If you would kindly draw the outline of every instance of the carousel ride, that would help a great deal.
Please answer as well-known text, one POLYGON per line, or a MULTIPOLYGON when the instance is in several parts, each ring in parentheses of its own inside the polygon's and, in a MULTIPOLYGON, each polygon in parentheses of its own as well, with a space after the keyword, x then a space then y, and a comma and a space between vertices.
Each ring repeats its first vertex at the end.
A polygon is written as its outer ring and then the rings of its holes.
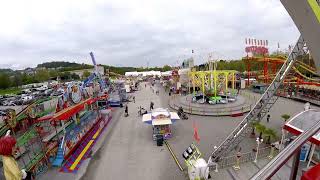
POLYGON ((182 108, 186 113, 199 115, 216 116, 240 116, 249 111, 253 102, 249 99, 239 94, 239 84, 237 85, 240 77, 238 72, 234 70, 216 70, 216 61, 209 61, 208 64, 209 68, 205 71, 198 71, 192 70, 188 73, 188 77, 192 93, 185 96, 175 96, 170 100, 169 104, 171 108, 178 110, 182 108))

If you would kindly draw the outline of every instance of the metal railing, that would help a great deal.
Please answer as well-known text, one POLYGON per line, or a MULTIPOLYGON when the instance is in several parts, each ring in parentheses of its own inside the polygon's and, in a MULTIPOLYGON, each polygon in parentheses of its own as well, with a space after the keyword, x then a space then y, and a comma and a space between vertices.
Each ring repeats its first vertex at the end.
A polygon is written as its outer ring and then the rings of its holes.
MULTIPOLYGON (((193 107, 192 108, 191 103, 188 105, 181 103, 177 103, 177 96, 173 96, 170 100, 169 98, 169 106, 174 109, 178 110, 179 107, 182 107, 184 111, 185 112, 190 114, 205 115, 214 115, 218 116, 225 115, 230 115, 236 113, 245 113, 249 111, 250 111, 254 104, 247 104, 240 107, 236 107, 214 108, 208 108, 206 109, 202 107, 193 107)), ((256 98, 251 96, 250 95, 250 99, 256 98)))
MULTIPOLYGON (((220 168, 224 168, 232 166, 236 164, 236 162, 237 156, 235 155, 232 156, 222 157, 218 163, 218 167, 220 168)), ((253 161, 255 157, 256 153, 257 152, 252 151, 250 152, 242 153, 241 152, 240 163, 244 163, 253 161)), ((258 159, 264 158, 270 155, 271 147, 272 146, 267 146, 269 147, 260 148, 258 154, 258 159)))
POLYGON ((174 109, 177 110, 180 108, 178 107, 182 107, 184 111, 185 112, 189 114, 206 115, 211 115, 218 116, 229 115, 237 113, 245 113, 249 111, 250 111, 253 105, 245 105, 240 108, 241 107, 231 108, 212 109, 209 109, 211 110, 198 108, 193 108, 190 106, 188 106, 180 104, 178 105, 171 100, 169 102, 169 106, 174 109))

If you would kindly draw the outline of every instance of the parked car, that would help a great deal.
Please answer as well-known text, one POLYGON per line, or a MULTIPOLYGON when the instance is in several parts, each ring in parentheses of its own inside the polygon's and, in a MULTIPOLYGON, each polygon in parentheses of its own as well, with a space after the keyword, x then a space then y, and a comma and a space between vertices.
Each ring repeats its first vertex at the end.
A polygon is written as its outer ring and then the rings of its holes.
POLYGON ((32 92, 31 91, 30 89, 29 89, 25 89, 20 92, 27 94, 32 92))
POLYGON ((11 101, 7 103, 9 104, 6 106, 18 106, 13 102, 15 101, 11 101))
POLYGON ((20 99, 24 102, 27 102, 32 100, 34 98, 32 96, 28 95, 23 97, 20 99))

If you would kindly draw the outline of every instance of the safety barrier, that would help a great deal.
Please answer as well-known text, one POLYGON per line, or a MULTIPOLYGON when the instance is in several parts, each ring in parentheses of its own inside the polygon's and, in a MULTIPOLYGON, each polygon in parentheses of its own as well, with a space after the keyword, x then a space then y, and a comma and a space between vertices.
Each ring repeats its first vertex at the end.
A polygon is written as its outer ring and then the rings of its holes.
MULTIPOLYGON (((235 155, 231 156, 229 156, 221 158, 221 159, 218 163, 218 167, 220 168, 224 168, 232 166, 236 164, 237 156, 235 155)), ((252 151, 251 152, 241 153, 240 162, 240 163, 244 163, 253 161, 255 157, 256 153, 257 152, 252 151)), ((265 158, 270 155, 271 147, 272 146, 267 146, 269 147, 260 148, 258 154, 258 159, 265 158)))
POLYGON ((184 111, 185 112, 189 114, 203 115, 206 116, 206 115, 211 116, 225 116, 237 114, 242 114, 247 112, 251 110, 252 106, 252 104, 248 105, 244 105, 240 107, 232 108, 225 108, 217 109, 219 108, 212 110, 214 109, 208 109, 197 107, 199 108, 193 108, 189 105, 179 104, 177 104, 175 100, 176 98, 177 97, 173 97, 173 98, 169 100, 169 106, 174 109, 177 110, 180 108, 178 107, 182 107, 184 111))

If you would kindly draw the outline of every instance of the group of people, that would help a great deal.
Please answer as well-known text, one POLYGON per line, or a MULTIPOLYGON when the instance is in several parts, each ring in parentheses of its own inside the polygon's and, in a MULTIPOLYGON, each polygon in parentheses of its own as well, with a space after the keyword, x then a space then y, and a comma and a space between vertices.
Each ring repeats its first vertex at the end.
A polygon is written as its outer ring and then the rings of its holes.
MULTIPOLYGON (((125 115, 126 117, 129 116, 128 106, 126 103, 125 108, 125 115)), ((154 102, 151 101, 150 104, 150 111, 154 109, 154 102)), ((145 109, 140 107, 142 106, 140 106, 139 109, 138 114, 141 115, 142 113, 142 109, 145 109)), ((135 102, 135 96, 132 96, 132 100, 134 104, 135 102)), ((155 94, 156 93, 158 96, 159 94, 159 90, 156 90, 155 94)), ((150 86, 150 87, 154 93, 154 89, 150 86)), ((147 88, 147 84, 145 84, 145 88, 147 88)))
MULTIPOLYGON (((125 106, 125 115, 126 117, 129 116, 128 107, 127 103, 125 106)), ((154 109, 154 104, 151 100, 150 105, 150 111, 154 109)), ((141 110, 141 105, 140 107, 140 112, 141 110)))

